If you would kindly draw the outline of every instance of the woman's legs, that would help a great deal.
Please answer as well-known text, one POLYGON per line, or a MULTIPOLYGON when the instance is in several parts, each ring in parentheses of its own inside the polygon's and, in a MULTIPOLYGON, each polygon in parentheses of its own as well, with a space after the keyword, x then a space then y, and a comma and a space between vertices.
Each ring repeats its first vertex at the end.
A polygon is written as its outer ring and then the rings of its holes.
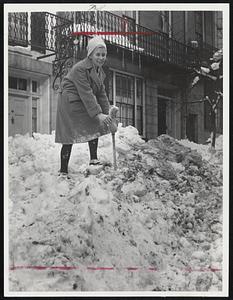
POLYGON ((63 173, 68 173, 68 165, 70 157, 72 146, 72 144, 63 144, 61 150, 60 156, 61 160, 61 165, 60 172, 63 173))
MULTIPOLYGON (((63 144, 61 150, 60 156, 61 160, 61 165, 60 172, 63 173, 68 173, 68 165, 70 157, 73 144, 63 144)), ((90 155, 90 160, 97 160, 97 154, 98 142, 98 138, 95 139, 88 142, 90 155)))
POLYGON ((95 139, 88 142, 89 145, 90 159, 91 160, 97 159, 97 154, 98 142, 98 138, 95 139))

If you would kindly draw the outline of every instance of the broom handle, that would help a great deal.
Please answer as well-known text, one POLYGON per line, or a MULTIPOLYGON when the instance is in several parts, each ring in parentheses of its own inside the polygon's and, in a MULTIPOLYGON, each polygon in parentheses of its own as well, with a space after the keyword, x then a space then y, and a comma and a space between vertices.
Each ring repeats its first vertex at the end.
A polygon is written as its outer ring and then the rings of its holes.
MULTIPOLYGON (((115 133, 112 133, 112 137, 113 151, 113 156, 114 170, 118 169, 117 168, 116 159, 116 152, 115 137, 115 133)), ((110 108, 109 115, 112 119, 116 119, 116 116, 119 109, 117 108, 119 107, 113 106, 110 108)))
POLYGON ((112 137, 113 151, 113 156, 114 170, 117 170, 116 157, 116 153, 115 138, 115 133, 112 133, 112 137))

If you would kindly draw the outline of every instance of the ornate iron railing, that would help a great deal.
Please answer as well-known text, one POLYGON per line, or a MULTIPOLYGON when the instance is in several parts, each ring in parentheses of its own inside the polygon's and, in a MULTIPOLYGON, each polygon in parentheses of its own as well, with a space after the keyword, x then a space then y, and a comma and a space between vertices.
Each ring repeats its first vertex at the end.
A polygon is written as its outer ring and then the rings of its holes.
MULTIPOLYGON (((202 60, 204 60, 212 55, 213 51, 212 47, 206 47, 206 44, 201 45, 196 49, 188 45, 183 44, 170 37, 165 33, 153 31, 136 23, 107 11, 83 11, 81 12, 69 13, 68 17, 74 21, 74 30, 77 32, 100 32, 115 33, 113 34, 103 34, 102 36, 107 43, 136 52, 142 55, 149 56, 163 62, 180 66, 185 67, 189 65, 191 61, 197 63, 202 60), (130 34, 131 31, 135 34, 130 34)), ((85 48, 87 45, 87 34, 78 35, 78 40, 77 45, 80 50, 85 48)))
POLYGON ((31 46, 31 50, 34 50, 43 53, 47 51, 56 53, 59 57, 66 55, 72 55, 73 47, 72 49, 73 43, 68 43, 72 39, 71 34, 73 31, 73 22, 67 19, 65 19, 55 14, 50 13, 46 12, 36 12, 28 13, 8 13, 8 41, 9 45, 31 46))
POLYGON ((85 50, 90 36, 87 32, 106 32, 102 36, 108 44, 113 45, 119 48, 123 48, 138 54, 156 59, 161 62, 186 67, 197 64, 211 56, 214 51, 204 45, 197 48, 190 47, 171 38, 165 33, 153 31, 136 23, 133 19, 127 19, 106 11, 95 11, 61 12, 54 14, 46 12, 22 13, 9 13, 8 18, 9 45, 31 46, 31 50, 37 51, 44 54, 37 59, 52 55, 56 55, 53 64, 53 69, 55 77, 54 86, 57 79, 65 75, 69 68, 79 56, 81 51, 85 50), (75 36, 75 31, 80 34, 75 36))
POLYGON ((74 48, 73 38, 71 34, 73 31, 73 22, 58 15, 46 12, 34 12, 28 13, 9 13, 8 18, 8 43, 13 46, 17 45, 25 47, 29 46, 31 50, 39 52, 44 55, 38 55, 37 59, 44 58, 55 54, 55 58, 53 62, 53 68, 54 80, 53 85, 54 89, 59 88, 59 81, 73 64, 74 48))
POLYGON ((28 13, 9 13, 8 16, 8 41, 9 45, 18 45, 27 47, 29 42, 28 35, 28 13))

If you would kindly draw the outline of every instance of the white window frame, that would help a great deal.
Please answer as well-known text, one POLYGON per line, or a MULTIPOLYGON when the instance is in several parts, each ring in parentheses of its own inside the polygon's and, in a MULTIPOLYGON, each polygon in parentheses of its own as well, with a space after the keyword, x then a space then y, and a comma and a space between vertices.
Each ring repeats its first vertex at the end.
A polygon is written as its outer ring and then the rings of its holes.
POLYGON ((134 120, 136 125, 137 123, 137 112, 136 93, 137 93, 136 86, 137 83, 136 82, 137 79, 141 79, 142 81, 142 137, 145 137, 146 135, 146 123, 145 104, 145 82, 144 77, 139 75, 124 71, 119 70, 114 68, 109 68, 109 70, 113 72, 112 80, 113 80, 112 86, 113 90, 113 105, 116 105, 116 73, 120 75, 126 75, 130 76, 134 78, 134 97, 135 101, 134 106, 134 120))

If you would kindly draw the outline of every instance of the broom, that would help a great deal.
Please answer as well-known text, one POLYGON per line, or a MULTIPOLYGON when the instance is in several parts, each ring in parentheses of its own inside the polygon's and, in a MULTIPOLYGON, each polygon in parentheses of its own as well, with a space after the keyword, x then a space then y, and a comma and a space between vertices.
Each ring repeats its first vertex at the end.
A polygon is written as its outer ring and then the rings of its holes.
MULTIPOLYGON (((113 160, 114 170, 117 170, 116 157, 116 152, 115 137, 115 132, 113 133, 113 132, 111 133, 112 135, 113 152, 113 160)), ((110 110, 109 111, 109 115, 113 120, 116 119, 117 114, 118 110, 119 110, 117 106, 111 106, 110 110)))

